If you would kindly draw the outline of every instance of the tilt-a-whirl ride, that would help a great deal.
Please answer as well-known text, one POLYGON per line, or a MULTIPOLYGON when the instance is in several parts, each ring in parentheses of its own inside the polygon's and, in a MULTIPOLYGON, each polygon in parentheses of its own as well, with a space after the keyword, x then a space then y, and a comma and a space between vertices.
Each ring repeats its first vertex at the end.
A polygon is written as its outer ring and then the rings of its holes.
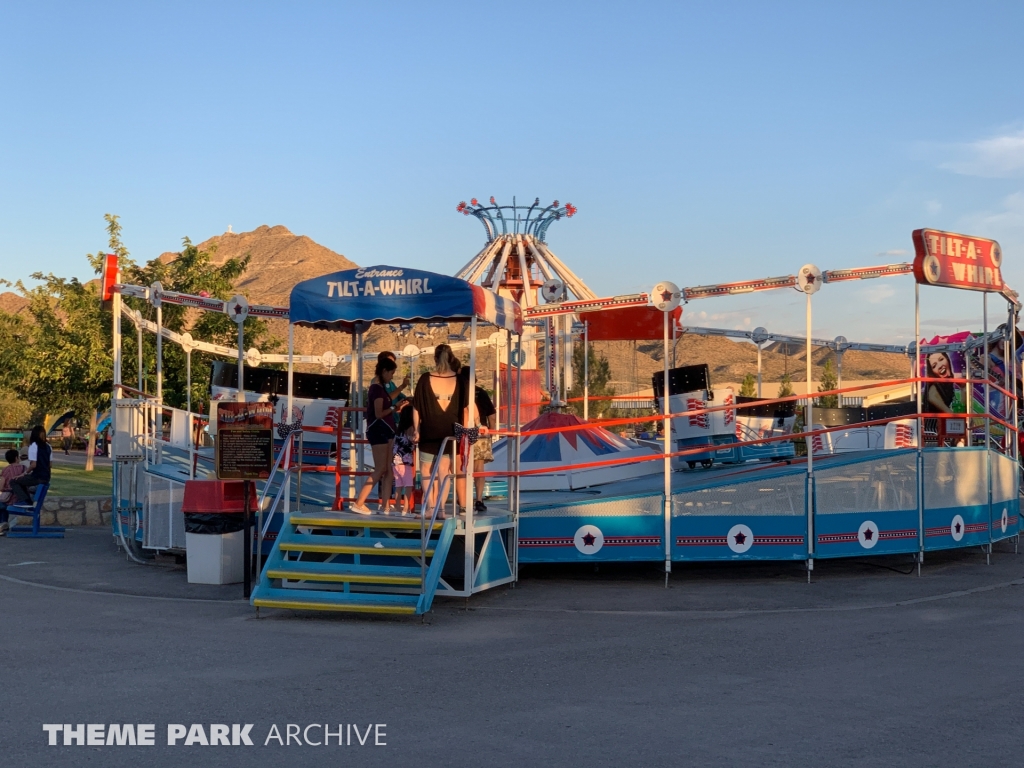
MULTIPOLYGON (((270 470, 252 484, 253 533, 239 532, 238 548, 254 607, 415 614, 429 611, 435 596, 464 596, 516 581, 524 563, 662 562, 667 580, 674 565, 701 560, 789 560, 805 562, 809 579, 816 559, 905 553, 921 565, 930 550, 991 545, 1020 534, 1018 416, 1019 367, 1018 296, 1001 281, 1001 249, 996 241, 927 229, 914 231, 915 262, 825 272, 807 264, 793 275, 684 289, 666 279, 646 293, 600 298, 553 253, 545 238, 550 224, 577 211, 571 204, 500 205, 491 203, 460 203, 457 210, 485 225, 486 245, 454 278, 402 265, 376 265, 329 274, 295 285, 288 307, 252 306, 241 295, 227 301, 119 283, 114 258, 105 279, 114 303, 114 535, 130 556, 142 562, 147 551, 190 552, 185 514, 239 507, 237 488, 216 478, 218 408, 229 402, 261 403, 274 429, 270 470), (364 350, 364 335, 374 324, 441 329, 442 341, 468 350, 470 382, 476 382, 481 354, 494 355, 494 378, 480 383, 494 392, 499 418, 493 461, 486 466, 487 512, 456 511, 453 476, 433 471, 423 482, 440 489, 433 504, 420 494, 417 515, 356 515, 346 510, 371 467, 365 432, 366 363, 381 350, 364 350), (915 311, 914 343, 908 347, 812 338, 812 297, 836 283, 864 279, 913 279, 918 298, 921 286, 979 291, 984 307, 981 332, 923 341, 915 311), (584 373, 583 419, 566 411, 574 344, 608 340, 661 341, 664 366, 653 378, 654 407, 639 417, 590 419, 589 375, 584 373), (739 397, 730 387, 714 387, 707 365, 673 366, 674 341, 684 332, 732 336, 763 346, 774 341, 806 345, 806 392, 779 398, 739 397), (806 337, 683 326, 683 305, 701 299, 794 288, 806 295, 806 337), (894 352, 907 355, 909 376, 901 380, 812 392, 811 352, 813 347, 894 352), (211 413, 206 417, 163 404, 160 385, 164 342, 223 356, 210 373, 211 413), (226 314, 239 325, 237 348, 202 343, 161 326, 161 307, 167 303, 226 314), (157 392, 150 397, 122 381, 120 353, 124 321, 157 338, 157 392), (265 354, 244 347, 243 322, 247 316, 288 319, 288 354, 265 354), (299 325, 349 334, 353 355, 295 355, 292 330, 299 325), (988 329, 988 297, 1005 300, 1005 322, 988 329), (348 368, 345 376, 295 372, 296 363, 348 368), (123 306, 123 295, 151 303, 153 320, 123 306), (652 420, 660 425, 654 436, 630 437, 619 433, 652 420), (871 392, 903 391, 900 401, 873 405, 871 392), (841 395, 847 407, 821 408, 816 399, 841 395), (464 322, 463 334, 448 334, 452 322, 464 322)), ((434 347, 410 344, 394 353, 415 372, 419 358, 430 358, 434 347)), ((441 449, 454 455, 461 449, 452 438, 441 449)), ((462 470, 473 488, 472 461, 462 470)))

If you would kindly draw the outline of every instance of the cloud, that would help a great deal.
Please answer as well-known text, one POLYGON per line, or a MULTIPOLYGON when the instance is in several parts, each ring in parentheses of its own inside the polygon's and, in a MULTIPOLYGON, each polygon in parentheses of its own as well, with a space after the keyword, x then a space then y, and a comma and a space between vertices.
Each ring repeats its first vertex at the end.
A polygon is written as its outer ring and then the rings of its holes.
POLYGON ((941 202, 934 200, 930 200, 925 203, 925 208, 928 214, 933 216, 938 214, 941 210, 942 206, 941 202))
POLYGON ((860 292, 864 301, 870 304, 881 304, 896 295, 896 291, 895 287, 888 283, 881 282, 876 284, 864 287, 860 292))
POLYGON ((1010 231, 1024 228, 1024 192, 1018 191, 1003 198, 997 208, 988 210, 981 210, 964 217, 961 224, 970 231, 984 233, 991 233, 986 236, 996 236, 1000 233, 1005 234, 1010 231))
POLYGON ((879 252, 874 255, 877 257, 886 257, 903 256, 908 254, 909 250, 897 248, 879 252))
POLYGON ((1024 226, 1024 192, 1016 192, 1004 198, 1002 210, 991 213, 984 217, 983 221, 989 225, 1003 227, 1015 227, 1024 226))
POLYGON ((966 143, 946 145, 944 153, 948 159, 940 163, 940 167, 958 174, 991 178, 1008 178, 1024 176, 1024 129, 989 138, 966 143))

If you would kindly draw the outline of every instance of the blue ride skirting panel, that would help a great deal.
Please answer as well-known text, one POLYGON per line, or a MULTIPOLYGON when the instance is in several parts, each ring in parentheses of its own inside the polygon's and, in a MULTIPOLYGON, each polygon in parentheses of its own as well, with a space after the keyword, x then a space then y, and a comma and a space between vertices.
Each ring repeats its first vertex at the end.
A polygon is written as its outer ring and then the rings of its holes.
POLYGON ((919 548, 918 533, 918 515, 916 511, 895 511, 887 512, 871 511, 873 512, 820 515, 815 515, 816 558, 844 557, 918 552, 919 548))
POLYGON ((742 560, 806 560, 806 520, 804 516, 680 516, 672 518, 673 556, 673 561, 742 560))
POLYGON ((993 501, 991 518, 992 522, 992 541, 998 541, 1018 535, 1020 531, 1019 499, 1000 502, 993 501))
POLYGON ((518 550, 520 563, 660 561, 664 559, 662 536, 664 530, 663 495, 654 495, 527 510, 520 515, 518 550))
POLYGON ((987 544, 989 540, 989 511, 987 505, 972 506, 925 510, 925 547, 926 551, 956 548, 987 544))

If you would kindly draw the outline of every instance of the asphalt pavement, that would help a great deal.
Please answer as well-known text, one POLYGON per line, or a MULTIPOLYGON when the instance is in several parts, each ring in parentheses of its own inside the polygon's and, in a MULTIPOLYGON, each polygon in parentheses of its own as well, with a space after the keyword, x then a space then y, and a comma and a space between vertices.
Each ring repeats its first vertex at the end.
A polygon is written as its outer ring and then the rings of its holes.
POLYGON ((1016 664, 1022 652, 1024 561, 1008 544, 998 545, 990 566, 979 549, 930 556, 920 579, 907 557, 818 563, 811 585, 799 564, 678 565, 667 590, 658 566, 523 567, 519 584, 462 600, 439 600, 427 618, 370 618, 264 611, 258 619, 235 586, 187 585, 183 567, 170 558, 142 567, 118 554, 106 529, 72 529, 65 540, 0 540, 0 643, 8 651, 0 680, 0 764, 11 766, 280 766, 285 759, 302 765, 633 766, 1005 766, 1021 764, 1017 717, 1022 699, 1016 664), (49 746, 42 724, 154 724, 155 746, 85 745, 49 746), (168 725, 237 725, 251 727, 252 747, 167 744, 168 725), (324 723, 348 733, 345 746, 263 743, 275 724, 284 741, 291 723, 311 741, 321 740, 324 723))

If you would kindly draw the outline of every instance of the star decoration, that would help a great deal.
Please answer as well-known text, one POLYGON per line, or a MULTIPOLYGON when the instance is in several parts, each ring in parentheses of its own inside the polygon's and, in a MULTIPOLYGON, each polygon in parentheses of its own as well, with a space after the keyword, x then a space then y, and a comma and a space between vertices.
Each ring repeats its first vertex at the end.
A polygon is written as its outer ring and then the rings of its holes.
POLYGON ((596 540, 594 535, 588 532, 582 538, 584 546, 594 546, 596 540))
POLYGON ((237 315, 241 315, 243 311, 243 307, 239 304, 237 302, 234 308, 234 314, 237 315))
POLYGON ((817 276, 810 272, 805 274, 805 279, 808 284, 812 285, 817 281, 817 276))
POLYGON ((864 537, 866 541, 872 540, 874 533, 870 528, 864 530, 864 537))
POLYGON ((661 297, 664 302, 669 302, 673 297, 672 292, 666 290, 661 293, 661 297))
POLYGON ((956 533, 960 533, 961 531, 961 523, 957 522, 954 527, 954 529, 956 533))
POLYGON ((745 543, 747 536, 741 531, 735 534, 734 538, 737 545, 742 545, 745 543))

